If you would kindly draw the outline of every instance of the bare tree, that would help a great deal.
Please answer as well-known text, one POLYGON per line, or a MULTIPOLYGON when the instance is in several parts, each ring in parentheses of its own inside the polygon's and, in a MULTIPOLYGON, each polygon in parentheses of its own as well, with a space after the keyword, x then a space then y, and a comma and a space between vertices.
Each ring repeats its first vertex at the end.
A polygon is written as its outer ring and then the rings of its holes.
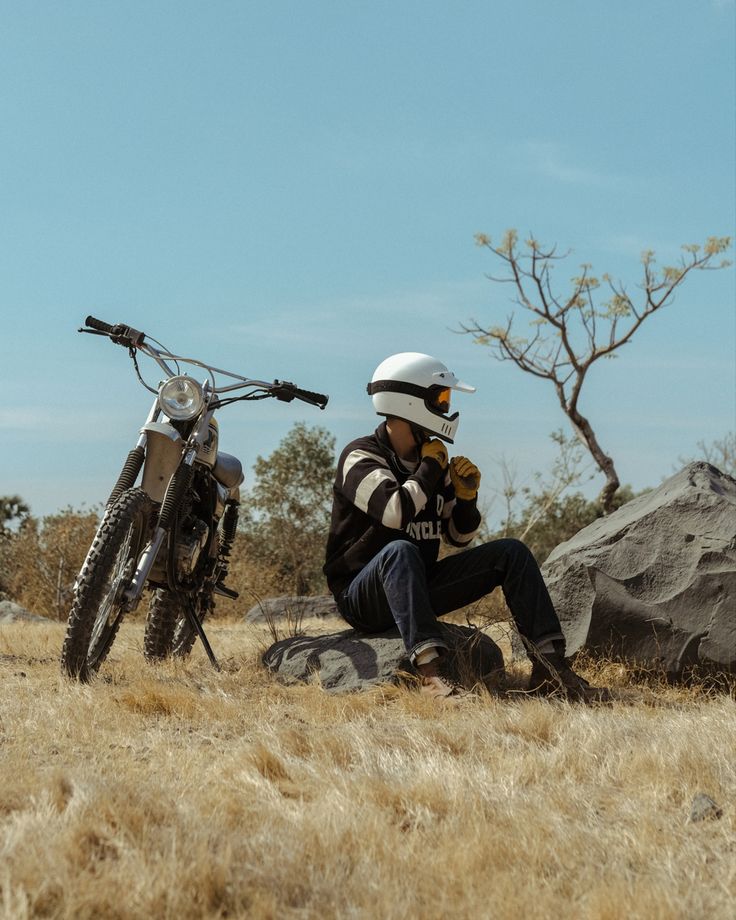
POLYGON ((697 442, 699 453, 694 457, 687 458, 679 457, 680 466, 697 459, 703 459, 731 477, 736 478, 736 431, 730 431, 721 439, 716 439, 710 445, 702 440, 697 442))
POLYGON ((517 337, 512 334, 514 315, 509 316, 504 327, 485 328, 474 320, 468 325, 461 324, 461 331, 472 335, 476 342, 490 346, 498 360, 510 360, 522 370, 552 383, 563 411, 606 479, 599 498, 606 513, 614 509, 613 497, 620 484, 613 460, 601 447, 589 419, 582 414, 579 405, 582 388, 590 367, 601 358, 611 358, 618 349, 627 343, 645 320, 672 300, 675 291, 691 271, 722 268, 731 263, 716 258, 730 246, 731 237, 709 237, 703 247, 694 244, 682 246, 683 254, 676 265, 658 268, 652 250, 642 253, 643 280, 636 298, 630 296, 623 284, 605 274, 597 279, 588 264, 582 265, 580 274, 572 279, 570 292, 562 298, 552 290, 551 273, 554 264, 570 254, 558 255, 556 246, 548 249, 532 238, 525 241, 525 248, 519 248, 517 231, 509 229, 498 246, 486 234, 478 234, 475 241, 501 260, 507 272, 502 276, 488 276, 490 280, 513 285, 513 302, 531 313, 532 337, 517 337), (608 298, 598 305, 596 292, 603 285, 607 286, 608 298))

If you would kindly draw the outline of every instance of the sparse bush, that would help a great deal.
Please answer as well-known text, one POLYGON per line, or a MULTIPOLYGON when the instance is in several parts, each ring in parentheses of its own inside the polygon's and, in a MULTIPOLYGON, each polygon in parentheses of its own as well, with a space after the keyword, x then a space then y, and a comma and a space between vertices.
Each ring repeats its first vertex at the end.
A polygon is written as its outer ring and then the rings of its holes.
POLYGON ((10 529, 9 525, 14 522, 21 523, 30 516, 30 509, 26 502, 18 495, 0 496, 0 531, 6 531, 10 529))
POLYGON ((697 442, 698 453, 694 456, 687 458, 679 457, 680 467, 696 460, 704 460, 714 466, 722 472, 736 479, 736 431, 730 431, 721 439, 716 439, 710 445, 702 440, 697 442))
MULTIPOLYGON (((576 437, 566 437, 561 429, 549 435, 557 447, 557 455, 548 470, 535 472, 533 485, 518 486, 514 471, 504 459, 500 461, 502 486, 496 492, 504 501, 505 509, 502 521, 494 527, 485 522, 479 538, 484 541, 504 537, 518 538, 528 545, 540 565, 554 548, 606 513, 600 499, 590 501, 579 491, 570 492, 573 487, 578 487, 590 476, 584 465, 584 450, 576 437)), ((635 496, 629 484, 618 489, 611 503, 611 510, 616 510, 635 496)))
MULTIPOLYGON (((260 598, 284 594, 284 585, 277 566, 269 563, 251 552, 252 538, 241 530, 236 537, 230 564, 227 585, 240 593, 241 605, 252 606, 260 598)), ((224 614, 233 609, 229 602, 218 599, 216 610, 218 614, 224 614)))
MULTIPOLYGON (((580 491, 558 497, 551 502, 547 502, 547 497, 542 493, 530 492, 518 518, 511 519, 508 536, 524 536, 525 541, 532 551, 539 564, 543 563, 556 546, 574 536, 577 532, 605 514, 604 509, 599 499, 589 501, 580 491), (544 506, 543 513, 537 514, 540 505, 544 506)), ((612 501, 612 511, 616 510, 635 496, 631 486, 626 485, 619 488, 612 501)))
POLYGON ((2 555, 4 593, 9 597, 26 608, 39 614, 65 620, 71 604, 73 585, 95 533, 99 519, 98 511, 68 508, 58 513, 41 518, 29 517, 23 520, 17 532, 4 535, 2 555))
POLYGON ((331 493, 335 470, 334 453, 335 438, 324 428, 296 423, 269 458, 258 457, 254 466, 255 484, 243 507, 242 520, 243 539, 241 545, 245 559, 243 572, 257 573, 263 582, 278 588, 278 593, 311 594, 326 591, 322 570, 331 504, 331 493))

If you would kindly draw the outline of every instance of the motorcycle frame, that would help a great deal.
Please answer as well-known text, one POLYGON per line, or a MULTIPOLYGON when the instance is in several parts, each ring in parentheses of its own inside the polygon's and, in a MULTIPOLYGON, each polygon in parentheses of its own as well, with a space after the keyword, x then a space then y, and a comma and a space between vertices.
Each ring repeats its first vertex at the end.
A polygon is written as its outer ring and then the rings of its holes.
MULTIPOLYGON (((219 395, 246 388, 251 392, 225 400, 224 404, 243 399, 259 399, 269 395, 288 402, 296 398, 325 409, 329 397, 300 389, 291 382, 255 380, 151 345, 143 333, 121 324, 114 326, 88 316, 85 322, 87 327, 78 331, 110 336, 114 343, 127 347, 140 382, 156 396, 145 423, 108 500, 108 508, 112 507, 122 493, 135 485, 142 470, 141 487, 160 510, 153 534, 136 561, 136 571, 120 595, 121 614, 136 609, 168 532, 171 555, 167 557, 165 570, 170 590, 180 593, 186 619, 199 637, 213 666, 220 670, 195 608, 192 590, 177 591, 178 577, 175 556, 175 543, 179 509, 183 498, 193 481, 193 468, 201 450, 200 464, 210 477, 216 490, 208 522, 209 536, 202 548, 211 547, 220 521, 219 507, 224 508, 228 499, 238 499, 243 476, 233 476, 234 468, 222 470, 221 475, 233 483, 228 487, 215 473, 219 448, 217 441, 211 457, 205 457, 210 436, 210 424, 215 413, 223 404, 219 395), (205 369, 208 378, 200 384, 203 402, 186 439, 170 421, 160 422, 161 414, 166 415, 160 402, 161 382, 157 392, 142 379, 136 359, 136 350, 152 358, 169 379, 180 376, 179 363, 205 369), (216 375, 227 377, 236 382, 218 386, 216 375), (190 467, 189 475, 179 475, 183 467, 190 467)), ((87 568, 93 551, 93 541, 75 582, 75 591, 87 568)), ((218 569, 217 565, 207 576, 215 589, 218 569)))

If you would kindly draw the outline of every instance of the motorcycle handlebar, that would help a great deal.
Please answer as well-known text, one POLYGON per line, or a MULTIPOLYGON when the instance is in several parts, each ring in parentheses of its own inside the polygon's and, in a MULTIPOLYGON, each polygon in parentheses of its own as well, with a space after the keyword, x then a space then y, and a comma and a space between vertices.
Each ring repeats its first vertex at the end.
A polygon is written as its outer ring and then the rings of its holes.
POLYGON ((92 316, 86 316, 85 325, 90 328, 80 331, 86 331, 93 330, 98 333, 108 335, 114 343, 130 348, 136 348, 143 344, 145 339, 145 334, 140 331, 121 323, 113 325, 107 323, 92 316))
MULTIPOLYGON (((112 325, 90 315, 85 320, 86 331, 92 330, 99 334, 108 335, 113 342, 131 348, 135 348, 144 344, 146 334, 120 323, 112 325)), ((277 380, 271 385, 263 384, 264 388, 270 391, 271 395, 283 401, 290 401, 295 398, 316 406, 324 410, 330 398, 326 395, 299 388, 291 382, 277 380)), ((156 352, 154 348, 152 356, 158 358, 165 356, 175 358, 175 356, 156 352)), ((245 381, 251 383, 255 381, 245 381)))
POLYGON ((269 388, 271 395, 282 401, 289 402, 296 398, 313 405, 317 406, 321 409, 324 409, 328 401, 329 397, 325 395, 318 393, 301 389, 293 383, 286 381, 275 380, 273 384, 269 388))
POLYGON ((317 406, 322 410, 324 410, 329 399, 327 395, 322 394, 297 388, 294 395, 301 400, 317 406))
POLYGON ((85 318, 85 326, 96 330, 106 334, 111 334, 115 327, 90 315, 85 318))

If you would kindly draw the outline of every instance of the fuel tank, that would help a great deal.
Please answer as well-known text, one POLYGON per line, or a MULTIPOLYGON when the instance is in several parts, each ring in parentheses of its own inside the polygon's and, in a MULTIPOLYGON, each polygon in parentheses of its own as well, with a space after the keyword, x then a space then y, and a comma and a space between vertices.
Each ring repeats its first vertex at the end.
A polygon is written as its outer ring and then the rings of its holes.
POLYGON ((205 465, 211 469, 214 468, 217 459, 219 436, 219 426, 217 420, 213 417, 209 421, 208 439, 197 449, 197 461, 205 465))

